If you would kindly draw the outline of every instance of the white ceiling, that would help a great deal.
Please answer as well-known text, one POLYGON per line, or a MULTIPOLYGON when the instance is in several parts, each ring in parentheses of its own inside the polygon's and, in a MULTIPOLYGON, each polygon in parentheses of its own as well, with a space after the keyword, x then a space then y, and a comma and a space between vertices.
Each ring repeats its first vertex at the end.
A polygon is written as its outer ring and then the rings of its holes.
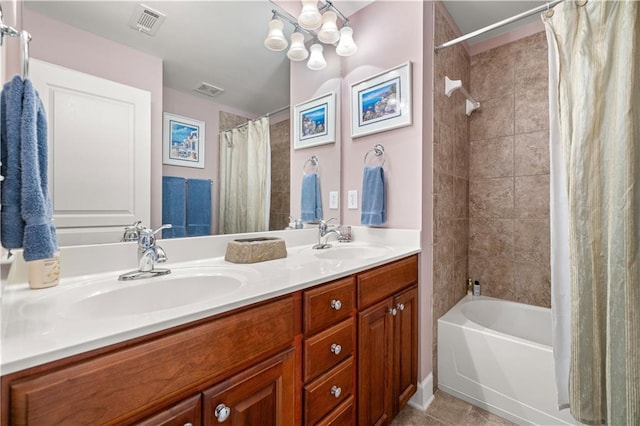
MULTIPOLYGON (((289 104, 289 63, 285 52, 272 52, 264 47, 263 43, 274 4, 267 0, 149 1, 116 1, 62 1, 48 0, 42 1, 26 0, 25 7, 66 23, 145 52, 163 58, 164 85, 202 97, 191 89, 206 81, 226 91, 211 100, 257 115, 276 110, 289 104), (128 27, 127 23, 134 9, 140 2, 166 14, 167 18, 155 37, 140 33, 128 27)), ((545 3, 541 1, 461 1, 447 0, 445 5, 463 33, 469 32, 545 3)), ((372 0, 333 0, 334 4, 347 16, 369 4, 372 0)), ((536 17, 514 24, 523 25, 540 17, 536 17)), ((289 34, 293 28, 285 23, 285 34, 289 34)), ((495 31, 483 38, 495 36, 501 31, 495 31)), ((357 43, 357 28, 354 28, 354 37, 357 43)), ((483 39, 478 38, 469 42, 473 44, 483 39)))

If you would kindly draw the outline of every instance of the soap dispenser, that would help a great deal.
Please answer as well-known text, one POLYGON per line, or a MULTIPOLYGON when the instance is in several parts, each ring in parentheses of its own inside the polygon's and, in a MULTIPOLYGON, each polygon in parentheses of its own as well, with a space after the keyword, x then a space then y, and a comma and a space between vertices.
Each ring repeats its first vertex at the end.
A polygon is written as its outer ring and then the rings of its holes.
POLYGON ((473 295, 476 296, 480 296, 480 285, 479 281, 476 280, 474 283, 473 288, 473 295))

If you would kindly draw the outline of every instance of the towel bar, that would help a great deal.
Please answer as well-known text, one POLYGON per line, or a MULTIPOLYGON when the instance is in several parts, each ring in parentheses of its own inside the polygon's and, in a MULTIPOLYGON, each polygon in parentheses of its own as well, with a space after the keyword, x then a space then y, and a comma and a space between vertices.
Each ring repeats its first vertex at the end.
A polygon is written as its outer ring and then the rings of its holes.
POLYGON ((318 157, 315 154, 305 161, 305 162, 303 166, 303 175, 305 175, 309 173, 317 173, 318 169, 319 161, 318 157), (312 167, 311 171, 307 171, 307 166, 311 165, 312 167))
POLYGON ((366 167, 370 164, 367 164, 367 159, 370 153, 374 153, 376 157, 380 158, 382 161, 380 165, 381 168, 384 165, 386 160, 384 154, 384 147, 380 144, 376 144, 373 149, 367 152, 364 157, 364 163, 366 167))

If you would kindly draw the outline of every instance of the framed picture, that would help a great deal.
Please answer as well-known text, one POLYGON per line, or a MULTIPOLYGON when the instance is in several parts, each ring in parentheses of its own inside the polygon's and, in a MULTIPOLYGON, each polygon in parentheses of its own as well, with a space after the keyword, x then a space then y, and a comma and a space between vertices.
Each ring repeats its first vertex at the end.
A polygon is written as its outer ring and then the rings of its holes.
POLYGON ((336 140, 336 96, 335 91, 327 94, 294 106, 294 149, 298 149, 325 144, 334 143, 336 140))
POLYGON ((164 113, 163 136, 163 164, 199 168, 205 168, 205 122, 181 116, 168 113, 164 113))
POLYGON ((364 80, 351 85, 351 137, 353 138, 410 125, 412 123, 411 112, 412 105, 411 100, 411 63, 409 62, 368 78, 364 80))

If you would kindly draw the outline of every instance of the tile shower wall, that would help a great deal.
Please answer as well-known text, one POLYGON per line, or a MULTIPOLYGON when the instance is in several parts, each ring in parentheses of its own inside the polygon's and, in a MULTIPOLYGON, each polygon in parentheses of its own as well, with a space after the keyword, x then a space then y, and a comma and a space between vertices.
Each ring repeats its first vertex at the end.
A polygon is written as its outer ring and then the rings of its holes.
POLYGON ((286 119, 270 126, 271 158, 271 195, 270 218, 269 230, 281 230, 286 228, 289 222, 290 208, 290 120, 286 119))
MULTIPOLYGON (((270 217, 269 230, 281 230, 288 226, 289 221, 290 189, 290 120, 288 119, 270 125, 271 165, 271 188, 270 217)), ((248 118, 231 113, 220 111, 220 131, 227 130, 244 123, 248 121, 248 118)))
POLYGON ((548 133, 548 84, 547 43, 543 32, 481 53, 471 57, 471 94, 483 105, 470 117, 469 210, 469 276, 480 281, 483 294, 524 303, 550 307, 549 174, 548 133))
MULTIPOLYGON (((459 45, 438 52, 434 59, 434 139, 433 150, 434 166, 433 170, 434 188, 433 200, 434 210, 434 260, 433 293, 433 336, 437 336, 437 319, 445 313, 464 296, 468 270, 469 184, 469 167, 468 120, 465 114, 465 97, 458 92, 449 99, 444 93, 444 79, 446 75, 455 80, 462 80, 465 87, 470 87, 470 59, 464 47, 459 45)), ((435 43, 438 44, 457 37, 437 3, 435 10, 435 43)), ((437 384, 437 339, 433 339, 433 362, 434 384, 437 384)))

